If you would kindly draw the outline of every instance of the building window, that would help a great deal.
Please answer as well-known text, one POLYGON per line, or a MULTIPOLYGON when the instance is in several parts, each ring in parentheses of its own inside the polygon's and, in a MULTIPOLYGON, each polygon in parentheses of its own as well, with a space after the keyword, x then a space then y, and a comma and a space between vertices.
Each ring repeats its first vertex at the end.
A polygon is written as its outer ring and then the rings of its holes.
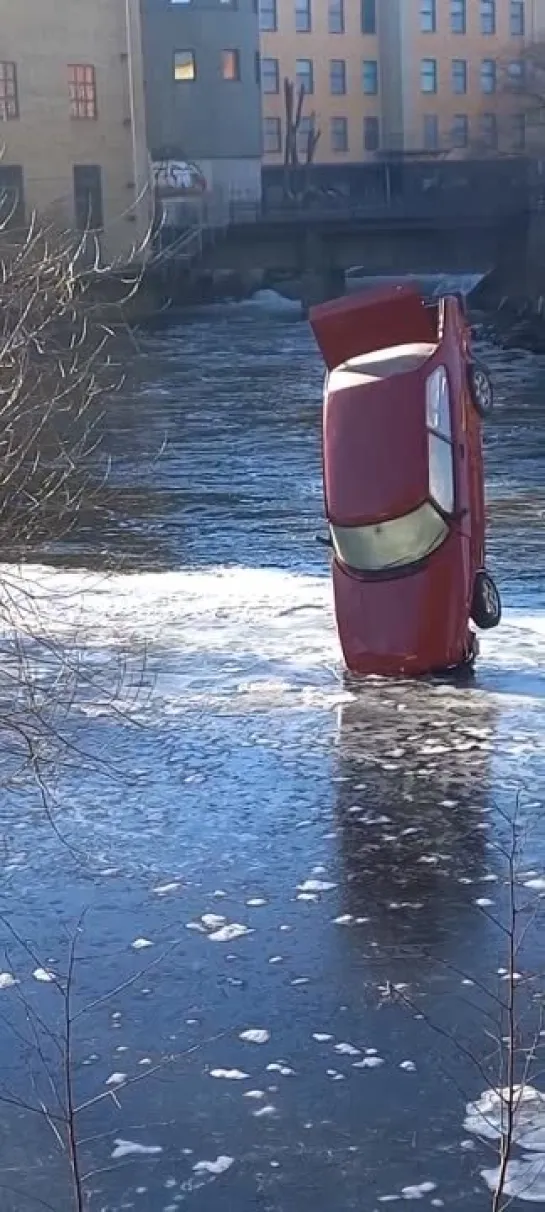
POLYGON ((196 78, 196 66, 195 55, 192 50, 179 50, 174 52, 174 79, 179 82, 193 82, 196 78))
POLYGON ((91 65, 77 64, 69 64, 68 69, 69 95, 70 101, 70 117, 76 119, 97 119, 97 96, 95 68, 91 65))
POLYGON ((375 60, 363 60, 362 65, 362 89, 364 94, 369 95, 378 95, 378 62, 375 60))
POLYGON ((311 59, 296 59, 296 81, 299 88, 303 87, 305 94, 312 94, 314 90, 313 63, 311 59))
POLYGON ((76 228, 82 232, 102 231, 104 225, 102 184, 102 174, 100 166, 90 165, 74 165, 73 170, 74 200, 74 208, 76 228))
POLYGON ((279 90, 280 77, 279 72, 279 62, 277 58, 271 58, 265 57, 261 59, 261 84, 263 93, 278 94, 279 90))
POLYGON ((434 151, 438 149, 439 143, 439 123, 437 114, 425 114, 423 117, 423 141, 424 149, 430 151, 434 151))
POLYGON ((295 0, 295 27, 297 32, 310 32, 312 27, 311 14, 311 0, 295 0))
POLYGON ((451 67, 452 90, 454 94, 461 95, 467 93, 467 61, 463 59, 453 59, 451 67))
POLYGON ((466 148, 469 140, 469 124, 467 115, 463 114, 454 115, 451 134, 452 146, 458 148, 466 148))
POLYGON ((422 59, 420 69, 421 93, 437 93, 437 63, 436 59, 422 59))
POLYGON ((23 227, 25 222, 24 187, 22 166, 6 166, 0 163, 0 225, 2 230, 23 227))
POLYGON ((256 84, 260 87, 261 85, 261 55, 259 51, 256 51, 254 55, 254 60, 255 66, 254 71, 256 84))
POLYGON ((311 150, 315 126, 314 119, 310 116, 306 116, 301 118, 297 132, 297 148, 298 152, 303 158, 304 163, 308 163, 311 150))
POLYGON ((348 151, 348 127, 346 117, 332 117, 330 126, 331 134, 331 150, 337 152, 344 152, 348 151))
POLYGON ((222 51, 221 60, 222 58, 222 75, 224 80, 229 81, 240 81, 241 76, 240 69, 240 54, 238 49, 227 49, 222 51))
POLYGON ((526 116, 522 113, 517 113, 512 116, 512 123, 511 142, 512 150, 519 151, 524 151, 526 146, 526 116))
POLYGON ((524 0, 511 0, 510 5, 510 30, 511 36, 524 36, 525 32, 525 13, 524 0))
POLYGON ((520 91, 524 84, 525 66, 523 62, 514 60, 507 65, 507 75, 510 88, 515 91, 520 91))
POLYGON ((346 92, 346 64, 344 59, 332 59, 329 66, 330 92, 333 95, 344 95, 346 92))
POLYGON ((376 0, 361 0, 361 25, 362 33, 372 35, 376 34, 377 30, 376 0))
POLYGON ((0 121, 5 121, 17 119, 19 115, 18 90, 17 83, 17 70, 15 62, 3 61, 0 64, 0 121))
POLYGON ((436 5, 436 0, 421 0, 420 7, 420 28, 421 32, 430 33, 435 33, 437 28, 436 5))
POLYGON ((344 33, 345 27, 344 0, 329 0, 328 11, 328 25, 329 33, 335 34, 344 33))
POLYGON ((496 61, 492 59, 486 59, 481 61, 481 71, 480 75, 481 83, 481 90, 483 94, 492 94, 496 92, 497 80, 497 68, 496 61))
POLYGON ((259 0, 259 26, 261 31, 268 32, 274 32, 278 29, 277 14, 277 5, 276 0, 259 0))
POLYGON ((485 35, 494 35, 496 32, 496 7, 495 0, 480 0, 480 17, 481 33, 485 35))
POLYGON ((451 0, 451 32, 458 34, 466 34, 466 0, 451 0))
POLYGON ((375 152, 379 150, 380 144, 380 136, 379 119, 375 116, 365 116, 363 122, 363 140, 364 150, 371 152, 375 152))
POLYGON ((497 115, 493 113, 484 113, 480 115, 480 132, 483 143, 489 148, 497 149, 498 143, 497 115))
POLYGON ((266 117, 263 122, 263 149, 265 153, 279 153, 282 149, 282 130, 280 117, 266 117))

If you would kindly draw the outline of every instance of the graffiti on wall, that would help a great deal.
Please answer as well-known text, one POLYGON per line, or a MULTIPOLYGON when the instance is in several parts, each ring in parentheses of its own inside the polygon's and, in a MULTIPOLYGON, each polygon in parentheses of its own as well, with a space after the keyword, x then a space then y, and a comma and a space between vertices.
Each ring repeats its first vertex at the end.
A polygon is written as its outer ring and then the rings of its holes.
POLYGON ((182 197, 201 196, 207 191, 208 185, 206 177, 200 165, 194 161, 178 159, 169 159, 155 162, 153 168, 156 189, 159 195, 165 197, 182 197))

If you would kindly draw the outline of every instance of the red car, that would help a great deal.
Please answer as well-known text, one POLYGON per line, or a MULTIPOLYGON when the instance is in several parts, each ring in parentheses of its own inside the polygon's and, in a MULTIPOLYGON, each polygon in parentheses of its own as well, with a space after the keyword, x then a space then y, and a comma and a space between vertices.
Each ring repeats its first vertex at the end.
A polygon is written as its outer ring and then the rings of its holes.
POLYGON ((310 311, 310 323, 327 367, 323 419, 323 464, 325 508, 329 524, 335 604, 339 635, 348 670, 357 674, 422 675, 472 665, 477 649, 475 630, 496 627, 502 615, 499 591, 485 567, 485 512, 481 423, 493 406, 492 386, 486 369, 472 356, 470 332, 462 299, 448 296, 429 306, 412 287, 391 287, 321 304, 310 311))

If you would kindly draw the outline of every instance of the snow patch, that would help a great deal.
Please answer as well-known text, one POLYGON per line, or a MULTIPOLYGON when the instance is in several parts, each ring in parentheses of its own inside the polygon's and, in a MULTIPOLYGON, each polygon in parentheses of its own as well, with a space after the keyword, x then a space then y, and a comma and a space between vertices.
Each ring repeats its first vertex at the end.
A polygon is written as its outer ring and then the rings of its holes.
POLYGON ((207 1173, 217 1176, 222 1174, 228 1170, 234 1163, 234 1158, 227 1155, 221 1155, 214 1161, 205 1160, 197 1162, 193 1167, 193 1171, 197 1174, 207 1173))
POLYGON ((111 1155, 112 1159, 117 1160, 131 1155, 146 1156, 153 1156, 161 1154, 163 1150, 161 1146, 148 1146, 120 1138, 114 1139, 114 1149, 111 1155))
POLYGON ((242 1041, 258 1045, 263 1045, 270 1041, 270 1032, 265 1029, 247 1029, 241 1033, 239 1037, 242 1041))

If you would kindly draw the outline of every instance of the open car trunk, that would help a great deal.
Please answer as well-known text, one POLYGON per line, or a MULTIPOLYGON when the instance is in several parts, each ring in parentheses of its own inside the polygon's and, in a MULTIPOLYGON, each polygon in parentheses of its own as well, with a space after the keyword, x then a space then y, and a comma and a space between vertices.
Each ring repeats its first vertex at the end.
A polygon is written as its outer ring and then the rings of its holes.
POLYGON ((358 356, 388 348, 413 344, 436 344, 438 339, 438 308, 426 305, 421 296, 410 286, 382 288, 330 301, 312 308, 309 314, 310 324, 328 370, 333 369, 358 356))

